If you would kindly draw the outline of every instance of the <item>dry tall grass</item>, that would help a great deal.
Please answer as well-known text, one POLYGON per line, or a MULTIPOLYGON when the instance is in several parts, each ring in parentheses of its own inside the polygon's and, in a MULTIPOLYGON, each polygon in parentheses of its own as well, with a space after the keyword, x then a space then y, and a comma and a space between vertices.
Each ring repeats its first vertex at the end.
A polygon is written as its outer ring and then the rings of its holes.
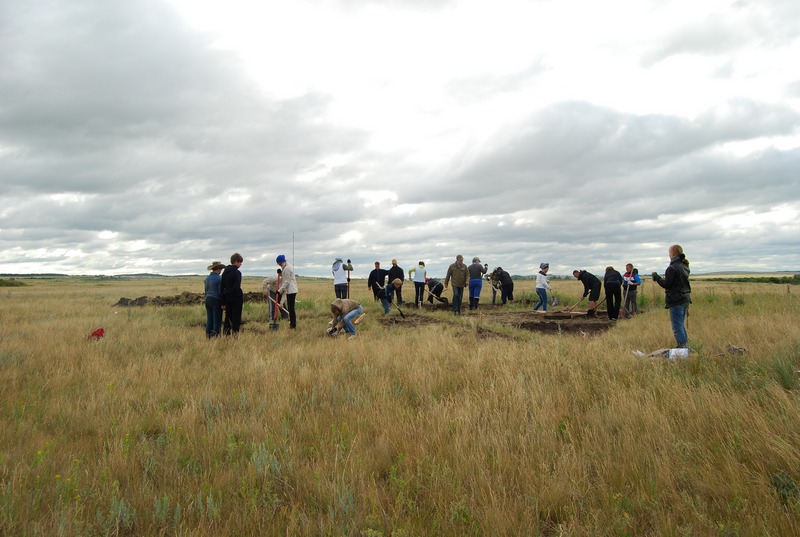
MULTIPOLYGON (((119 297, 166 296, 203 288, 199 278, 128 281, 34 280, 27 287, 0 288, 0 376, 3 385, 0 442, 0 533, 6 535, 359 535, 800 535, 800 400, 796 370, 800 367, 800 290, 765 284, 696 283, 689 325, 692 358, 678 362, 638 358, 630 351, 668 347, 673 343, 667 312, 655 303, 662 295, 649 283, 642 290, 648 311, 598 336, 541 335, 499 326, 489 338, 475 326, 492 327, 491 310, 481 317, 426 313, 439 322, 410 328, 400 319, 388 327, 378 321, 383 312, 358 284, 353 291, 369 311, 355 340, 323 336, 333 292, 331 283, 301 281, 298 330, 268 330, 266 306, 247 304, 242 335, 236 339, 205 340, 202 307, 112 308, 119 297), (106 338, 92 342, 87 335, 102 325, 106 338), (750 350, 748 354, 727 354, 730 344, 750 350)), ((581 290, 577 281, 554 283, 563 304, 575 302, 581 290)), ((260 290, 260 279, 245 279, 245 290, 260 290)), ((522 282, 518 294, 532 293, 533 282, 522 282)))

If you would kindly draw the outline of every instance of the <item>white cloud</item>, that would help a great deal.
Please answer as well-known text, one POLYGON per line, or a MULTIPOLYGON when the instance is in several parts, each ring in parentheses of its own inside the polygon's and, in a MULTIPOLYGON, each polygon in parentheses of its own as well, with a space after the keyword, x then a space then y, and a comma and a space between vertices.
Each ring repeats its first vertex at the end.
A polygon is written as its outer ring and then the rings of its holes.
POLYGON ((404 266, 425 258, 432 273, 443 272, 457 252, 518 273, 532 273, 543 259, 559 274, 581 267, 597 270, 629 260, 663 270, 665 246, 683 243, 696 269, 760 268, 780 258, 781 268, 800 268, 797 215, 800 198, 800 70, 794 60, 800 52, 800 7, 795 2, 763 1, 565 3, 516 1, 375 2, 351 0, 316 2, 188 1, 120 3, 79 0, 72 2, 0 2, 0 48, 5 54, 0 76, 0 272, 203 272, 210 261, 240 251, 248 261, 245 271, 272 272, 276 254, 296 251, 298 271, 328 275, 333 255, 350 257, 364 276, 375 259, 399 258, 404 266))

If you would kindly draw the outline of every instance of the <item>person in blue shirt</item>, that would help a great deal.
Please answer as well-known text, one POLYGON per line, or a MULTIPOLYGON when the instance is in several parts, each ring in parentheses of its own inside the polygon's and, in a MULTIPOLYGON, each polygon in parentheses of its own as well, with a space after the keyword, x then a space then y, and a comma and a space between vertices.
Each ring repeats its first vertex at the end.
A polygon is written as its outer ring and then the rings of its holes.
POLYGON ((211 271, 204 281, 205 305, 207 316, 206 329, 206 335, 208 339, 220 336, 222 321, 222 314, 221 281, 220 272, 226 267, 221 261, 215 261, 206 268, 211 271))

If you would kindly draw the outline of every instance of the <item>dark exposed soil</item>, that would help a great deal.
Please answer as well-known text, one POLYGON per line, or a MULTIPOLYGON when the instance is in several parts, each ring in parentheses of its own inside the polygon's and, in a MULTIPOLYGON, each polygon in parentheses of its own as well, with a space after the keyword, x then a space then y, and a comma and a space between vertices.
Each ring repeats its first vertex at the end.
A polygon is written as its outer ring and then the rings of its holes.
MULTIPOLYGON (((474 319, 479 323, 476 329, 479 337, 496 337, 507 338, 511 336, 492 330, 492 326, 508 327, 545 334, 558 334, 573 335, 585 337, 601 333, 611 328, 616 321, 611 321, 600 311, 600 317, 592 318, 585 316, 570 318, 548 318, 542 315, 529 312, 510 312, 505 306, 482 305, 478 311, 464 311, 461 318, 474 319)), ((451 318, 444 319, 427 315, 426 311, 447 311, 450 305, 442 303, 431 305, 426 302, 421 311, 409 306, 404 308, 405 318, 401 316, 397 310, 393 309, 391 314, 376 318, 384 327, 413 328, 427 325, 448 323, 451 318)), ((144 296, 134 299, 123 297, 113 306, 124 307, 139 307, 149 305, 161 306, 202 305, 205 301, 202 293, 185 292, 179 295, 168 297, 157 296, 152 298, 144 296)), ((262 293, 251 292, 244 295, 244 301, 266 302, 262 293)))
MULTIPOLYGON (((183 292, 182 294, 169 297, 165 297, 157 296, 152 298, 144 296, 133 299, 123 297, 113 306, 126 307, 130 307, 150 305, 161 306, 192 305, 200 305, 204 304, 204 295, 200 293, 183 292)), ((244 293, 244 302, 266 302, 267 300, 262 293, 254 292, 244 293)))
MULTIPOLYGON (((469 318, 480 318, 480 324, 477 328, 479 334, 483 337, 505 337, 491 330, 492 324, 535 332, 550 334, 559 334, 585 336, 596 335, 609 329, 618 321, 612 321, 602 316, 595 318, 584 316, 561 319, 548 319, 541 315, 527 312, 510 312, 502 311, 498 308, 481 308, 478 313, 472 312, 467 313, 462 317, 469 318)), ((396 314, 384 316, 379 319, 384 326, 392 326, 408 328, 447 322, 448 321, 424 315, 406 313, 406 319, 396 314)))

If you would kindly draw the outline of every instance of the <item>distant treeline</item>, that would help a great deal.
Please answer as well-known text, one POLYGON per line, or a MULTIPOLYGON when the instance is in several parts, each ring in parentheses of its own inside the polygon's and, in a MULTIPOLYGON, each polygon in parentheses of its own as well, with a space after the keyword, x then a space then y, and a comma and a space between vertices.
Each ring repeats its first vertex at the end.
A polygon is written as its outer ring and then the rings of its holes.
POLYGON ((793 274, 795 275, 781 277, 775 276, 753 277, 727 277, 703 278, 703 281, 725 282, 748 283, 766 283, 781 284, 796 285, 800 284, 800 274, 793 274))

